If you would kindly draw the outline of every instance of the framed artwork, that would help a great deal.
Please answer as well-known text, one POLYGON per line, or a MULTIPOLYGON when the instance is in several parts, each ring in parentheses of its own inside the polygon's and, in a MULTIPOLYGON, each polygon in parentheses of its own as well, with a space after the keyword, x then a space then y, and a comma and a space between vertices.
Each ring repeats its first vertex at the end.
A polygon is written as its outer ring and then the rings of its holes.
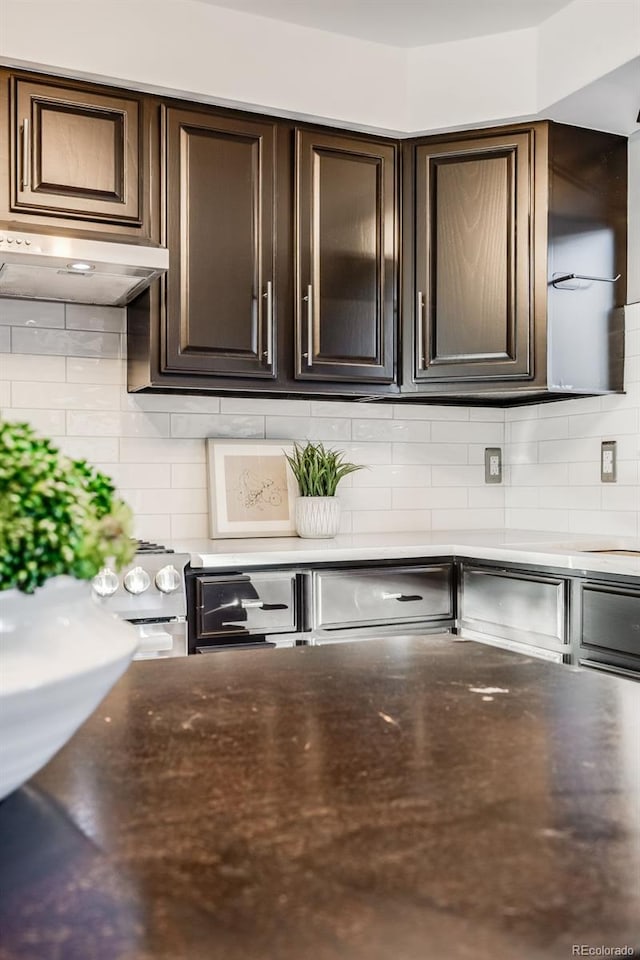
POLYGON ((290 442, 242 440, 207 439, 207 459, 210 531, 211 539, 292 536, 296 535, 294 515, 295 500, 298 495, 297 484, 283 452, 290 453, 292 446, 290 442))

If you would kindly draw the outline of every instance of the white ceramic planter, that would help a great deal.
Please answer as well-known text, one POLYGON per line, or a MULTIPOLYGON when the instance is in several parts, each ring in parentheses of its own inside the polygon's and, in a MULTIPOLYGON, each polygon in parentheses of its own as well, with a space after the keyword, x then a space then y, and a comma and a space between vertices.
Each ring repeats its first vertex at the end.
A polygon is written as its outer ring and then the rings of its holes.
POLYGON ((131 626, 107 613, 94 602, 89 582, 57 576, 30 595, 14 590, 0 592, 0 799, 25 782, 59 750, 96 707, 127 666, 137 647, 137 635, 131 626))
POLYGON ((340 520, 340 503, 339 498, 335 497, 297 497, 295 508, 295 521, 297 533, 301 538, 318 539, 327 539, 335 537, 339 530, 340 520))

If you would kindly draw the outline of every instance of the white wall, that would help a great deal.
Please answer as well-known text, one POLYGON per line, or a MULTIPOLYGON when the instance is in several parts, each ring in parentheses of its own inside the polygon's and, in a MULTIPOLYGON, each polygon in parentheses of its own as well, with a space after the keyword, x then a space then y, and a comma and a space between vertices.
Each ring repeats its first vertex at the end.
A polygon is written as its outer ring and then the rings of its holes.
POLYGON ((346 451, 351 460, 372 466, 341 484, 344 531, 415 530, 496 527, 504 525, 504 488, 484 485, 483 446, 503 443, 504 411, 426 406, 313 401, 128 395, 124 385, 124 310, 0 300, 0 414, 7 419, 29 421, 39 431, 52 437, 70 455, 89 459, 111 475, 135 512, 138 536, 163 540, 208 536, 204 437, 319 439, 346 451))
POLYGON ((142 88, 154 87, 220 103, 234 103, 297 116, 318 118, 349 125, 407 132, 498 121, 539 113, 551 104, 640 54, 640 0, 576 0, 539 28, 406 50, 237 12, 192 0, 0 0, 0 60, 37 65, 57 72, 107 78, 142 88))
POLYGON ((411 49, 407 50, 408 70, 409 130, 424 131, 461 125, 486 123, 507 118, 534 114, 538 111, 537 92, 537 32, 534 28, 490 36, 411 49))
POLYGON ((140 88, 158 87, 166 92, 204 98, 217 103, 236 103, 283 114, 290 113, 394 130, 407 128, 405 53, 400 49, 242 13, 191 0, 44 0, 0 0, 0 58, 52 67, 58 72, 108 78, 140 88))

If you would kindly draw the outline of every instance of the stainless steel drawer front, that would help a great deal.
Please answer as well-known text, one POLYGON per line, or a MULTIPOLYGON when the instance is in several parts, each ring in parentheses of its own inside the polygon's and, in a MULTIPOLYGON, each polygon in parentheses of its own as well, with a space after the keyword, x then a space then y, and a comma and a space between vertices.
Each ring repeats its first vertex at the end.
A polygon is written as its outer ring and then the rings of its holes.
POLYGON ((287 573, 263 573, 257 575, 232 577, 206 576, 198 577, 196 587, 196 633, 198 640, 233 635, 249 635, 294 632, 297 626, 297 604, 296 575, 287 573))
POLYGON ((640 590, 632 588, 616 587, 586 583, 582 588, 582 646, 596 651, 617 653, 640 660, 640 590))
POLYGON ((453 618, 452 564, 421 568, 379 568, 371 570, 335 570, 314 573, 314 628, 332 630, 371 625, 397 624, 453 618))
POLYGON ((461 606, 461 628, 465 630, 526 644, 530 644, 550 650, 557 650, 568 643, 566 616, 566 582, 560 578, 515 573, 508 571, 464 568, 462 579, 461 606))

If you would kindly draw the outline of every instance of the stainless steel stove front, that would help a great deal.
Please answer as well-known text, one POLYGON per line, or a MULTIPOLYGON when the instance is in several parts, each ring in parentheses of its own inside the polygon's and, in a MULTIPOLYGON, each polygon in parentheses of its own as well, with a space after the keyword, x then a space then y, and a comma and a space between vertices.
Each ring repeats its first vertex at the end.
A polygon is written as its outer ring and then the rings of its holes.
POLYGON ((190 559, 189 554, 177 554, 162 547, 142 543, 142 549, 136 553, 131 563, 117 573, 108 567, 103 568, 92 581, 95 598, 105 609, 135 625, 139 637, 139 647, 134 659, 166 658, 187 655, 187 609, 184 571, 190 559))

